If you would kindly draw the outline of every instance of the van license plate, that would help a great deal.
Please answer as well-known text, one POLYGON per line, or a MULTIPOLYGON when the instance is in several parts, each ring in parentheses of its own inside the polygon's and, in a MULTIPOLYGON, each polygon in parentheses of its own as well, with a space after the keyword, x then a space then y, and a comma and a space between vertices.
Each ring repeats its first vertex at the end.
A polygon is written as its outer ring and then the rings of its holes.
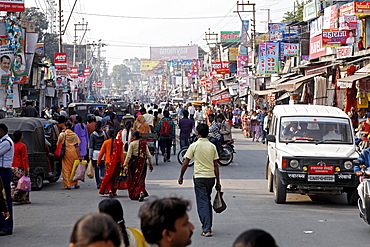
POLYGON ((308 181, 311 182, 335 182, 335 178, 334 175, 308 175, 308 181))

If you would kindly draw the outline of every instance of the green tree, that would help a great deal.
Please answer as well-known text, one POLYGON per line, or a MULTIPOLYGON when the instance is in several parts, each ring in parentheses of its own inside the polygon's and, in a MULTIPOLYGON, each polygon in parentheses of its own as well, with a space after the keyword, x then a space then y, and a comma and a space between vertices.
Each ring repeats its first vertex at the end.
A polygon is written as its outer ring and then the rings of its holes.
POLYGON ((46 15, 38 10, 37 8, 33 7, 29 8, 26 8, 24 12, 21 13, 20 19, 26 21, 34 22, 35 23, 35 27, 36 33, 37 31, 39 35, 38 40, 39 43, 44 43, 45 51, 45 56, 49 58, 50 59, 52 59, 55 52, 58 52, 58 35, 56 34, 48 33, 47 31, 49 23, 48 23, 46 15))
POLYGON ((128 83, 129 79, 130 81, 131 70, 127 65, 121 64, 119 65, 115 65, 111 74, 111 78, 113 78, 115 85, 119 88, 128 83))
POLYGON ((283 17, 282 22, 288 22, 299 21, 303 21, 303 13, 304 5, 311 1, 307 0, 307 1, 302 0, 301 2, 298 0, 296 0, 295 5, 295 9, 292 11, 288 11, 284 13, 283 17))

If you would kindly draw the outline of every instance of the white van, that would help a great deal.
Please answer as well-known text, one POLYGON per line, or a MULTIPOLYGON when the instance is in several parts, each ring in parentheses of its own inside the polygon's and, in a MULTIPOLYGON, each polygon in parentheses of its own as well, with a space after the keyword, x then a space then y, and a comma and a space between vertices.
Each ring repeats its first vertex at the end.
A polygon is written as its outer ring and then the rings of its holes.
POLYGON ((310 195, 320 193, 340 194, 346 191, 348 204, 357 205, 358 194, 356 189, 358 185, 358 179, 353 170, 354 162, 358 157, 356 150, 353 129, 350 118, 344 112, 338 108, 328 106, 308 105, 281 105, 275 107, 273 111, 273 116, 269 133, 267 137, 268 143, 268 153, 266 169, 266 177, 268 180, 268 188, 270 192, 274 192, 274 199, 276 203, 286 203, 286 192, 296 192, 310 195))

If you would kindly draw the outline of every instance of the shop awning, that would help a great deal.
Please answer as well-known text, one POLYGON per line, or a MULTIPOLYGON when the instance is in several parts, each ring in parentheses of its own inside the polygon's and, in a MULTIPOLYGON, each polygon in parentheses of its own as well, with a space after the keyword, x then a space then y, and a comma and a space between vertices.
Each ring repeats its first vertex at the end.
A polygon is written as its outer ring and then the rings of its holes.
POLYGON ((343 78, 338 79, 338 82, 353 82, 357 80, 364 79, 362 78, 370 77, 370 74, 364 73, 360 73, 362 74, 356 74, 343 78))
POLYGON ((252 94, 261 95, 266 95, 277 92, 275 89, 271 89, 269 90, 260 90, 262 91, 255 90, 253 91, 252 89, 252 94))
POLYGON ((291 92, 297 90, 304 82, 309 80, 324 73, 325 72, 321 72, 321 73, 314 74, 306 76, 303 76, 293 80, 280 84, 276 86, 276 91, 284 91, 291 92))
POLYGON ((370 73, 370 64, 367 65, 360 69, 355 72, 357 73, 370 73))
POLYGON ((290 98, 290 92, 287 92, 282 95, 277 99, 275 100, 278 101, 288 98, 289 96, 290 98))

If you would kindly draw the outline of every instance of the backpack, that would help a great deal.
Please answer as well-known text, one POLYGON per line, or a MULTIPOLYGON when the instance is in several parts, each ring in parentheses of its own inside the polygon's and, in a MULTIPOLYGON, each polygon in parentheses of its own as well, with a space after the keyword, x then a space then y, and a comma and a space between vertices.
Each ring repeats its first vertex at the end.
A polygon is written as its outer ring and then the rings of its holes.
POLYGON ((160 135, 165 137, 169 137, 171 133, 171 127, 169 121, 168 121, 164 119, 161 120, 163 121, 160 129, 160 135))

